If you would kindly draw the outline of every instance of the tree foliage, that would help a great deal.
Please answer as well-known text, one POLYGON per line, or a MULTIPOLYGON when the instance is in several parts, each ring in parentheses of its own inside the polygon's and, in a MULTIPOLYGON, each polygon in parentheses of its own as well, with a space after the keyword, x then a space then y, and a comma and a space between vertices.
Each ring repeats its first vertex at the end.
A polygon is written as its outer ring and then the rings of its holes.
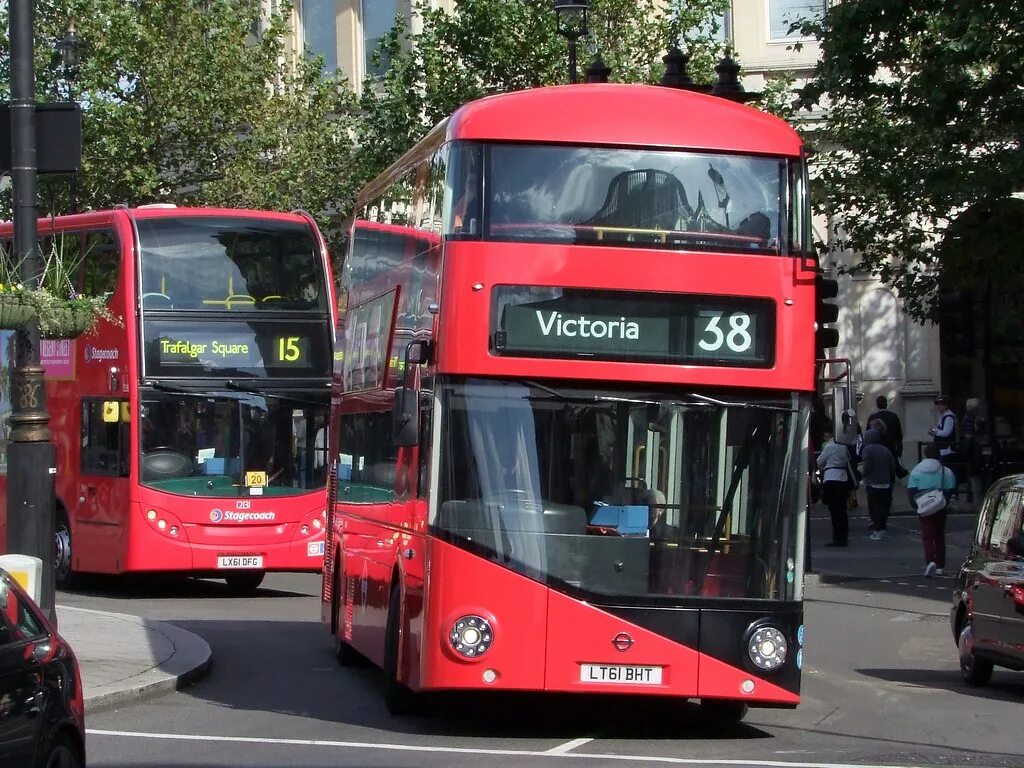
MULTIPOLYGON (((78 179, 77 201, 82 209, 161 201, 189 204, 281 209, 304 208, 319 215, 351 199, 356 181, 351 167, 354 96, 345 81, 321 74, 319 63, 286 56, 285 43, 292 12, 286 2, 273 17, 258 19, 260 4, 246 0, 52 0, 36 3, 36 69, 38 99, 48 102, 66 97, 69 86, 83 106, 83 167, 78 179), (71 84, 52 52, 72 21, 85 45, 77 79, 71 84)), ((67 181, 43 179, 40 209, 62 212, 70 202, 67 181)), ((5 44, 0 65, 1 88, 7 89, 9 61, 5 44)))
MULTIPOLYGON (((975 279, 986 271, 1000 269, 1001 260, 978 254, 985 269, 978 270, 979 260, 951 256, 961 249, 943 246, 953 220, 968 209, 996 210, 1000 200, 1024 190, 1024 56, 1023 0, 992 2, 949 2, 945 0, 845 0, 831 6, 822 24, 808 27, 821 41, 822 55, 814 80, 802 91, 803 107, 821 103, 828 111, 827 127, 818 137, 822 195, 817 203, 841 222, 839 247, 852 249, 860 257, 853 270, 877 275, 897 289, 909 313, 918 319, 934 318, 939 287, 975 279)), ((1007 217, 980 217, 980 221, 1001 221, 1002 229, 987 236, 1020 240, 1024 225, 1007 217)))
MULTIPOLYGON (((368 176, 382 169, 421 138, 432 126, 466 102, 488 94, 567 82, 567 41, 558 35, 551 0, 459 0, 455 14, 431 8, 421 0, 418 9, 423 26, 415 33, 398 26, 383 44, 392 66, 380 81, 366 83, 361 101, 363 118, 359 126, 360 166, 368 176)), ((690 70, 695 79, 711 81, 713 66, 723 48, 715 39, 714 15, 725 10, 727 0, 695 0, 667 3, 662 0, 591 0, 590 37, 579 42, 579 79, 597 52, 611 69, 613 82, 656 82, 664 71, 661 57, 669 41, 679 40, 690 56, 690 70)))

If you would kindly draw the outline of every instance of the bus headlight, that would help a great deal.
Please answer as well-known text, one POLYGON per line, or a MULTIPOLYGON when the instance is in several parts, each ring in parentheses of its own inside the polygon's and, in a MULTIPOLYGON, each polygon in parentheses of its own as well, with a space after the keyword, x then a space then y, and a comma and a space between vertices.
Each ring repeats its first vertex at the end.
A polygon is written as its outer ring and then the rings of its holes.
POLYGON ((760 625, 750 634, 747 644, 747 651, 750 659, 758 669, 768 672, 775 671, 785 663, 787 656, 787 641, 785 635, 776 627, 769 625, 760 625))
POLYGON ((462 656, 469 658, 477 658, 486 652, 493 643, 493 631, 489 621, 477 615, 466 615, 455 620, 449 634, 449 639, 452 649, 462 656))

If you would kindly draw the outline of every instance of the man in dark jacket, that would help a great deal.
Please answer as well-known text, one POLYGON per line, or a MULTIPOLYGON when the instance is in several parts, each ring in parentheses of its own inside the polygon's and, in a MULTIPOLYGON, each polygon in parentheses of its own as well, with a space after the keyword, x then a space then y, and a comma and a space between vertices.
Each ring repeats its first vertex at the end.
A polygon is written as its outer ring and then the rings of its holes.
POLYGON ((876 399, 877 411, 871 414, 868 419, 869 424, 876 419, 881 420, 885 426, 885 431, 881 438, 882 444, 886 446, 897 460, 901 459, 903 451, 903 432, 901 422, 897 414, 888 409, 887 397, 879 395, 876 399))
POLYGON ((864 447, 862 452, 863 468, 863 478, 866 489, 869 514, 871 518, 873 531, 869 538, 876 541, 887 538, 886 527, 892 503, 893 486, 896 472, 896 459, 888 448, 881 442, 882 436, 878 429, 868 429, 864 434, 864 447))

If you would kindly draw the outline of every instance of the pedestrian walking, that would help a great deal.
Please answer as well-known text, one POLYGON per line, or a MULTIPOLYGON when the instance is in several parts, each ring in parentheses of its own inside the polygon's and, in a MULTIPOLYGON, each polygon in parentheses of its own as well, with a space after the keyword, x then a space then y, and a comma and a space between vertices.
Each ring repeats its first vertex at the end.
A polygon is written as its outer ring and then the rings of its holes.
MULTIPOLYGON (((868 510, 872 523, 872 532, 868 538, 877 541, 887 538, 886 526, 891 509, 896 470, 896 460, 889 448, 882 442, 883 436, 878 428, 870 428, 864 432, 864 446, 862 454, 863 465, 862 470, 863 479, 866 489, 868 510)), ((884 429, 884 423, 880 420, 874 421, 884 429)))
POLYGON ((925 561, 924 576, 943 575, 945 566, 945 532, 948 501, 952 491, 956 488, 956 478, 952 471, 940 462, 940 446, 934 443, 923 446, 924 459, 911 470, 908 482, 908 492, 911 503, 916 510, 920 521, 925 561))
POLYGON ((953 446, 956 440, 957 419, 955 413, 951 410, 949 399, 943 395, 935 399, 934 403, 938 418, 936 426, 929 429, 929 433, 933 436, 933 443, 939 447, 940 458, 953 454, 953 446))
POLYGON ((822 472, 822 485, 821 498, 829 510, 833 529, 832 541, 825 546, 847 547, 848 543, 849 523, 847 505, 850 492, 857 486, 847 446, 837 442, 831 431, 826 431, 824 437, 826 441, 817 460, 817 465, 822 472))
MULTIPOLYGON (((863 443, 862 429, 857 417, 856 411, 850 407, 841 414, 841 428, 835 436, 835 440, 846 447, 849 457, 853 480, 853 490, 858 486, 861 478, 858 468, 860 461, 860 455, 863 443)), ((848 509, 858 508, 858 500, 856 492, 848 494, 848 509)))
POLYGON ((902 426, 899 416, 888 408, 888 399, 880 394, 876 399, 876 411, 869 416, 868 420, 869 426, 874 420, 879 420, 886 426, 882 438, 882 443, 888 448, 895 458, 897 463, 896 473, 898 477, 907 477, 908 471, 902 467, 903 444, 904 438, 902 426))

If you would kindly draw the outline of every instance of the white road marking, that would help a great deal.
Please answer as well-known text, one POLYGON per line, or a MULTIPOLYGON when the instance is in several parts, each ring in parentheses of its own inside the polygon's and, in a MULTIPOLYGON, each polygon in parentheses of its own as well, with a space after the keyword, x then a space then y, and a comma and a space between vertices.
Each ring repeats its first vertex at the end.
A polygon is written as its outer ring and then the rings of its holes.
POLYGON ((591 738, 578 738, 555 747, 546 751, 545 754, 552 755, 563 755, 594 740, 591 738))
POLYGON ((886 764, 856 764, 821 762, 794 762, 774 760, 691 758, 656 756, 519 750, 397 744, 390 744, 325 740, 179 734, 87 729, 87 736, 95 737, 131 738, 191 742, 221 743, 340 748, 422 753, 450 753, 479 755, 598 760, 626 762, 645 762, 692 766, 707 765, 734 766, 753 766, 757 768, 923 768, 923 766, 886 764))

